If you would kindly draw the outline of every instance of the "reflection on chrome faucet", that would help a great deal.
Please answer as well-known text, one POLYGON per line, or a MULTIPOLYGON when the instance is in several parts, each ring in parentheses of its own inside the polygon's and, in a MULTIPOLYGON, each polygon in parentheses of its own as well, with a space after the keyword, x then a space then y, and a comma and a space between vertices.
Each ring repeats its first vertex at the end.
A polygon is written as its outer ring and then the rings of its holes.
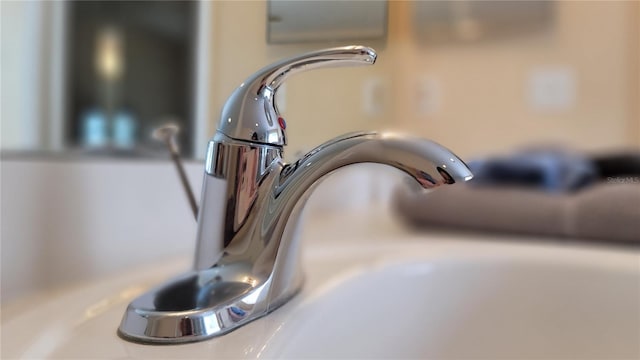
POLYGON ((125 339, 146 343, 176 343, 196 341, 223 334, 269 313, 284 304, 300 290, 303 283, 297 227, 301 210, 313 188, 326 175, 344 166, 367 162, 385 164, 405 172, 427 189, 473 178, 465 163, 448 150, 431 141, 390 133, 363 133, 349 134, 320 145, 292 165, 283 162, 283 147, 286 143, 286 123, 275 106, 274 95, 278 88, 290 75, 305 70, 327 66, 374 64, 377 55, 371 48, 351 46, 324 50, 289 59, 264 68, 241 84, 233 93, 223 109, 218 130, 208 145, 198 227, 196 255, 193 270, 135 299, 128 307, 118 333, 125 339))

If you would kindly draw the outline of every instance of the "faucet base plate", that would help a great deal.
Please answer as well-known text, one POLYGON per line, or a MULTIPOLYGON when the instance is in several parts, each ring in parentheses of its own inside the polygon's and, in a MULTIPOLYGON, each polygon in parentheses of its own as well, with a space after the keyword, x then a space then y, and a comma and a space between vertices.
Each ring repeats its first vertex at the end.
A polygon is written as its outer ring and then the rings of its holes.
POLYGON ((129 304, 118 330, 118 335, 125 340, 146 344, 176 344, 200 341, 224 334, 261 317, 280 307, 298 292, 299 288, 285 300, 278 303, 267 303, 267 295, 271 279, 260 281, 249 276, 233 276, 244 281, 224 280, 219 267, 206 270, 188 272, 142 295, 129 304))

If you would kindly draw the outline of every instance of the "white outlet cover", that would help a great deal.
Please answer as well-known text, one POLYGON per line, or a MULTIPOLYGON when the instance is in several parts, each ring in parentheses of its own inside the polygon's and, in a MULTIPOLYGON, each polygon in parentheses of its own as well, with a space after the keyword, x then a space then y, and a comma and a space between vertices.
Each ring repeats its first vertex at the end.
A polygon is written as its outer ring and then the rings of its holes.
POLYGON ((566 66, 561 66, 557 67, 546 67, 536 68, 530 71, 527 83, 527 94, 529 106, 534 110, 544 112, 559 112, 571 110, 574 106, 576 101, 576 74, 573 68, 566 66))

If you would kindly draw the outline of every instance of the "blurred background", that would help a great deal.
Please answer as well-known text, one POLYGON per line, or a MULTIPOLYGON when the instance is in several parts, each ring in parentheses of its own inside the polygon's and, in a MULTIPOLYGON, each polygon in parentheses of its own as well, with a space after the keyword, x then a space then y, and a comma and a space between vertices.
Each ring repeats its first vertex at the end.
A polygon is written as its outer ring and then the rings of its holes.
POLYGON ((2 150, 7 151, 63 152, 78 149, 144 156, 154 145, 148 135, 151 128, 170 120, 182 125, 181 146, 185 156, 202 159, 206 142, 216 129, 219 111, 234 87, 255 70, 278 59, 318 48, 356 43, 375 47, 380 59, 374 68, 320 70, 293 78, 278 98, 288 120, 290 145, 286 152, 291 156, 345 131, 388 128, 400 129, 437 140, 465 157, 499 151, 524 143, 550 141, 590 150, 640 144, 638 5, 637 1, 537 1, 515 2, 491 1, 267 1, 164 1, 160 2, 94 1, 2 1, 2 150))
MULTIPOLYGON (((336 135, 359 130, 398 130, 437 141, 470 161, 537 144, 552 144, 587 154, 640 148, 640 1, 191 1, 4 1, 0 2, 2 49, 1 57, 2 301, 45 288, 101 276, 123 268, 193 250, 195 226, 164 146, 150 139, 150 130, 169 121, 180 125, 179 144, 193 188, 199 189, 206 144, 215 131, 220 110, 233 89, 257 69, 282 58, 326 47, 359 44, 376 48, 379 59, 374 67, 325 69, 294 76, 278 94, 278 104, 288 123, 288 142, 284 155, 289 161, 336 135)), ((388 203, 393 182, 381 180, 385 175, 377 168, 371 171, 345 171, 342 180, 329 179, 321 188, 324 194, 309 203, 330 212, 347 208, 369 207, 372 200, 388 203), (357 184, 348 195, 330 189, 357 184)), ((619 182, 640 183, 640 176, 616 178, 619 182)))

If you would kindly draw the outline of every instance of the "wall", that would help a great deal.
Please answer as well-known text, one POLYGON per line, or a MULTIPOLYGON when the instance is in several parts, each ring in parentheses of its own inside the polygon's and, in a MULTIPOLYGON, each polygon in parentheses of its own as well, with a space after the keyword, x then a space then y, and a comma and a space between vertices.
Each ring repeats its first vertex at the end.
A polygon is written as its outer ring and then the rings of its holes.
MULTIPOLYGON (((555 2, 555 23, 547 32, 515 38, 464 44, 431 46, 417 42, 411 34, 411 2, 390 1, 388 41, 368 44, 379 50, 379 62, 372 68, 329 69, 306 73, 292 78, 287 87, 288 155, 308 149, 331 137, 348 131, 391 128, 411 132, 441 142, 463 156, 503 151, 523 143, 538 141, 558 141, 583 149, 590 150, 640 144, 637 105, 638 68, 635 64, 640 46, 637 41, 637 2, 555 2), (554 113, 539 113, 530 109, 526 101, 526 84, 529 73, 537 67, 569 66, 576 74, 577 96, 574 108, 554 113), (440 83, 442 103, 438 111, 429 115, 420 115, 416 109, 416 80, 426 75, 440 83), (370 78, 379 78, 387 84, 385 112, 375 116, 366 116, 361 109, 363 84, 370 78)), ((319 48, 341 44, 322 43, 293 45, 267 45, 265 39, 266 3, 262 1, 239 2, 223 1, 213 5, 212 113, 217 114, 233 88, 255 70, 276 59, 319 48)), ((218 121, 215 116, 210 125, 212 133, 218 121)))
POLYGON ((1 3, 2 18, 0 35, 2 39, 1 66, 2 80, 1 84, 2 104, 0 112, 1 116, 1 142, 3 147, 18 148, 29 148, 41 143, 41 136, 38 126, 42 103, 34 103, 34 99, 26 99, 22 94, 36 94, 41 90, 38 81, 42 77, 39 59, 43 50, 37 46, 42 25, 43 9, 34 2, 24 2, 8 1, 1 3), (21 119, 23 121, 6 121, 11 118, 21 119), (34 46, 26 47, 22 44, 33 44, 34 46))
POLYGON ((640 143, 640 2, 635 2, 636 12, 631 11, 629 15, 632 24, 635 24, 635 31, 632 31, 632 36, 629 47, 636 50, 632 52, 633 56, 631 60, 632 71, 630 85, 630 100, 632 104, 635 103, 635 110, 631 118, 632 120, 631 135, 635 134, 635 139, 636 143, 640 143), (635 81, 633 81, 633 75, 635 72, 635 81))
POLYGON ((63 146, 63 136, 65 131, 64 116, 64 103, 65 75, 64 58, 65 38, 64 33, 67 9, 66 2, 28 1, 1 1, 0 5, 2 18, 0 35, 2 39, 1 64, 1 89, 2 105, 0 109, 0 147, 4 149, 21 150, 61 150, 63 146))
MULTIPOLYGON (((1 304, 34 291, 86 281, 164 258, 192 253, 195 245, 195 222, 180 187, 178 177, 171 162, 144 162, 132 160, 107 160, 77 161, 42 159, 4 159, 0 162, 1 170, 0 226, 2 278, 1 304)), ((199 189, 202 177, 202 164, 193 162, 186 165, 186 171, 195 189, 199 189)))

